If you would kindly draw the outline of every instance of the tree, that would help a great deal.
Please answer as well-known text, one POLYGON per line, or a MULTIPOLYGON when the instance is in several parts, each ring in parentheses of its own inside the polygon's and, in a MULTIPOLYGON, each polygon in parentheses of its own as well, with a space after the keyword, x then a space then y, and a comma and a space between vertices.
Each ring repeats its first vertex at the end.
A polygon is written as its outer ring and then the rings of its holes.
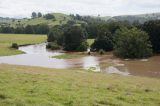
POLYGON ((82 43, 83 42, 85 41, 86 35, 85 30, 80 26, 73 26, 69 27, 66 31, 65 29, 64 36, 64 49, 68 51, 76 51, 77 49, 82 43))
POLYGON ((111 32, 109 32, 106 25, 101 25, 99 28, 98 32, 98 36, 95 41, 92 45, 91 48, 94 50, 98 51, 102 49, 106 51, 110 51, 113 50, 113 34, 112 36, 111 32))
POLYGON ((13 33, 14 29, 12 27, 8 26, 1 26, 0 28, 0 32, 3 33, 13 33))
POLYGON ((33 34, 34 32, 34 30, 32 26, 31 25, 27 25, 25 28, 25 31, 23 31, 27 34, 33 34))
POLYGON ((89 46, 89 45, 87 41, 83 41, 77 49, 77 51, 84 52, 82 51, 87 51, 87 50, 89 46))
POLYGON ((149 37, 147 33, 136 28, 128 29, 126 28, 124 28, 116 32, 115 41, 114 50, 115 48, 114 53, 115 55, 123 58, 143 58, 151 56, 152 53, 151 44, 149 40, 149 37))
POLYGON ((64 36, 63 31, 61 27, 62 26, 54 26, 54 27, 50 29, 50 33, 51 32, 54 34, 50 35, 51 36, 47 39, 51 42, 56 42, 58 45, 63 46, 64 40, 64 36), (54 37, 51 37, 52 36, 54 37), (53 40, 53 38, 54 38, 54 39, 53 40))
POLYGON ((40 12, 38 12, 38 17, 42 17, 42 13, 40 12))
POLYGON ((43 17, 49 20, 51 19, 55 19, 55 16, 52 14, 47 14, 43 17))
POLYGON ((88 23, 88 26, 86 28, 87 31, 89 36, 87 36, 91 39, 96 38, 98 35, 98 28, 99 24, 94 22, 95 23, 88 23))
POLYGON ((37 17, 37 13, 36 12, 32 12, 32 18, 36 18, 37 17))
POLYGON ((45 24, 39 24, 41 25, 36 25, 32 26, 35 33, 38 34, 48 34, 49 30, 49 26, 45 24))
POLYGON ((160 20, 156 20, 154 21, 150 21, 146 22, 142 25, 142 29, 148 33, 149 35, 149 37, 153 47, 153 52, 156 53, 160 53, 160 20))
POLYGON ((24 32, 24 27, 23 26, 19 26, 14 29, 14 33, 19 34, 23 34, 24 32))
POLYGON ((53 32, 51 32, 53 31, 49 32, 47 41, 50 42, 54 42, 55 41, 55 37, 53 32))

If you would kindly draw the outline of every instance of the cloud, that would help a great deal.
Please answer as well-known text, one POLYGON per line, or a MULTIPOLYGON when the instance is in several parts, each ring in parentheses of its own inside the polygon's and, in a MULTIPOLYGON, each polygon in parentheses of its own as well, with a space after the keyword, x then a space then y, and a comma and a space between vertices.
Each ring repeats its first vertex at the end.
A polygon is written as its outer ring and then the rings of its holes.
POLYGON ((33 11, 45 13, 50 12, 60 12, 68 14, 73 13, 73 14, 90 15, 97 15, 99 14, 103 16, 111 16, 127 14, 137 14, 155 12, 159 12, 160 8, 160 4, 159 0, 42 0, 0 0, 0 17, 29 17, 30 15, 33 11))

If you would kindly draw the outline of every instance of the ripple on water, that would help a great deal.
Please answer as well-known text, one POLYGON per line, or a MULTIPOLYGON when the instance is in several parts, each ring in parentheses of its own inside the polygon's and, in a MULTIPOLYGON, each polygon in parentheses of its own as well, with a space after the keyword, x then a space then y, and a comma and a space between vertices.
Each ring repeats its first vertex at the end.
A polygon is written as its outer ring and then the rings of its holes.
POLYGON ((112 74, 120 74, 121 75, 128 76, 130 74, 127 72, 123 72, 119 70, 115 67, 113 66, 111 66, 107 68, 106 71, 107 73, 112 74))

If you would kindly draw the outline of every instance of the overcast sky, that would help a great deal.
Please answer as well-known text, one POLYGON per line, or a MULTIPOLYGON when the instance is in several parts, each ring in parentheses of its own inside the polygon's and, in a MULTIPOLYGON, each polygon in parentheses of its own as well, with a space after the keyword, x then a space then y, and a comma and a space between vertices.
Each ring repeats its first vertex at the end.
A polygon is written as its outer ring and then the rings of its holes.
POLYGON ((76 13, 82 15, 93 15, 97 16, 99 14, 102 16, 117 16, 115 15, 138 14, 147 13, 160 12, 160 0, 0 0, 0 17, 29 17, 32 12, 33 11, 45 13, 52 12, 57 12, 69 14, 71 13, 76 14, 76 13))

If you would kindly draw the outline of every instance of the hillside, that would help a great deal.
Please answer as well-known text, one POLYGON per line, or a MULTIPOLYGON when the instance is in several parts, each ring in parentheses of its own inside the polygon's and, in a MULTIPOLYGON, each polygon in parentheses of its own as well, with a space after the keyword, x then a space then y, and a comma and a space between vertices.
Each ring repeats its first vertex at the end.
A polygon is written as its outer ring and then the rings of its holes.
POLYGON ((111 17, 114 19, 119 21, 123 21, 126 20, 132 23, 135 21, 140 21, 138 22, 143 23, 150 20, 159 20, 160 18, 160 13, 150 13, 152 14, 147 14, 133 15, 127 15, 119 16, 111 17))
MULTIPOLYGON (((42 17, 33 19, 31 18, 18 19, 8 18, 4 18, 0 17, 0 25, 9 25, 13 27, 15 27, 19 25, 27 26, 28 25, 33 25, 44 24, 48 24, 50 26, 61 25, 67 23, 68 21, 73 19, 73 17, 72 16, 61 13, 53 13, 54 17, 55 15, 55 20, 48 20, 42 17)), ((150 20, 155 20, 160 19, 160 13, 152 13, 150 14, 131 15, 126 15, 110 17, 111 16, 102 17, 98 17, 92 16, 92 18, 96 19, 100 19, 106 21, 124 21, 126 20, 132 23, 135 21, 140 21, 138 22, 143 23, 150 20)), ((79 23, 83 23, 83 21, 75 20, 79 23)))
MULTIPOLYGON (((52 26, 64 24, 68 22, 70 20, 72 20, 72 17, 68 15, 60 13, 53 13, 54 17, 55 15, 55 20, 49 19, 51 20, 48 20, 42 17, 33 19, 26 18, 22 19, 18 19, 4 18, 0 18, 0 24, 7 24, 13 26, 11 27, 16 27, 17 25, 21 25, 25 26, 30 25, 47 24, 50 26, 52 26)), ((79 20, 76 21, 81 23, 81 21, 77 21, 79 20)))

